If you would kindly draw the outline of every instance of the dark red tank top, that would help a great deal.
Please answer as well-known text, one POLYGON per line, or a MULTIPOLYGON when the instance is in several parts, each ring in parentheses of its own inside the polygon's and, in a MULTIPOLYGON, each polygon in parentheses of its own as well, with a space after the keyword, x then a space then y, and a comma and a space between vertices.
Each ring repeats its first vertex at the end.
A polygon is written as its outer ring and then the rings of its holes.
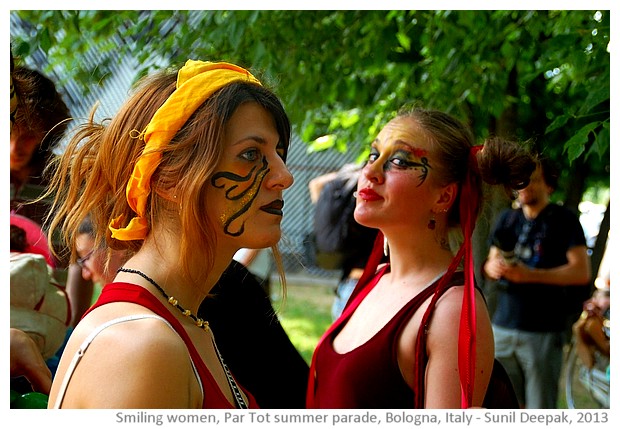
MULTIPOLYGON (((122 283, 118 282, 109 284, 104 287, 97 301, 88 311, 85 315, 93 309, 108 303, 119 302, 129 302, 138 304, 148 309, 167 320, 173 327, 186 344, 192 360, 197 370, 201 380, 204 395, 202 407, 205 409, 226 409, 234 407, 223 394, 214 378, 201 358, 199 353, 193 344, 190 338, 181 324, 166 307, 153 295, 147 290, 142 287, 128 283, 122 283)), ((254 397, 248 392, 242 388, 248 399, 249 403, 249 408, 258 408, 258 405, 254 397)))
MULTIPOLYGON (((397 359, 398 338, 407 324, 418 308, 436 291, 440 278, 412 299, 378 332, 367 342, 347 353, 339 354, 333 349, 333 340, 362 300, 353 300, 348 303, 353 306, 348 316, 339 321, 339 326, 318 345, 315 356, 316 380, 312 405, 317 408, 368 408, 373 409, 398 408, 413 408, 420 404, 421 397, 417 391, 410 388, 403 378, 397 359)), ((415 361, 425 368, 428 360, 424 346, 416 351, 415 361)), ((442 291, 454 285, 463 284, 463 273, 457 273, 442 291)), ((366 287, 372 289, 387 270, 383 268, 366 287)), ((423 380, 416 385, 423 389, 423 380)))

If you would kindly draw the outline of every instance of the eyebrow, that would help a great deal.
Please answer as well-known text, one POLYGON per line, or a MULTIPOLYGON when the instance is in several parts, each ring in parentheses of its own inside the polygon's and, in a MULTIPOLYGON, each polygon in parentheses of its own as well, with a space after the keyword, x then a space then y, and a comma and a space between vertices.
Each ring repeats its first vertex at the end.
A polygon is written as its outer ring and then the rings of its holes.
MULTIPOLYGON (((428 155, 428 150, 422 148, 416 147, 409 143, 405 141, 399 139, 394 142, 393 146, 397 147, 410 153, 419 158, 421 158, 428 155)), ((371 146, 372 146, 380 141, 376 139, 372 142, 371 146)))
POLYGON ((417 147, 399 140, 394 144, 401 147, 406 151, 410 153, 419 158, 421 158, 427 155, 428 155, 428 151, 425 149, 417 147))
POLYGON ((263 137, 254 135, 250 135, 242 138, 239 140, 233 143, 232 146, 233 146, 247 142, 248 140, 253 141, 262 145, 268 144, 267 143, 267 142, 263 137))

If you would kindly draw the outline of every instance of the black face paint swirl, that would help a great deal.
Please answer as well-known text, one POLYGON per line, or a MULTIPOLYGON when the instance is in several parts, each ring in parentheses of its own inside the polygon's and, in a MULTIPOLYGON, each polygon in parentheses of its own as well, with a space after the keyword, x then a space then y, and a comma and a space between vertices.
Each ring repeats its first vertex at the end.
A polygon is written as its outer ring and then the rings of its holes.
POLYGON ((419 178, 419 182, 417 186, 421 186, 427 178, 430 167, 431 168, 428 162, 428 158, 422 157, 420 162, 411 161, 403 160, 403 164, 405 168, 421 169, 421 173, 419 178))
POLYGON ((241 176, 231 172, 221 172, 215 173, 211 179, 211 184, 216 188, 225 190, 226 199, 240 202, 219 217, 224 227, 224 232, 229 235, 234 236, 239 236, 243 234, 245 221, 241 221, 241 225, 235 230, 231 226, 232 223, 246 213, 253 203, 257 196, 262 183, 266 175, 270 171, 266 158, 262 157, 262 166, 258 167, 254 166, 246 176, 241 176))
POLYGON ((425 181, 431 168, 427 157, 422 156, 419 163, 410 159, 410 153, 407 151, 398 150, 383 164, 383 170, 388 171, 395 168, 398 169, 417 169, 421 170, 418 186, 421 186, 425 181))

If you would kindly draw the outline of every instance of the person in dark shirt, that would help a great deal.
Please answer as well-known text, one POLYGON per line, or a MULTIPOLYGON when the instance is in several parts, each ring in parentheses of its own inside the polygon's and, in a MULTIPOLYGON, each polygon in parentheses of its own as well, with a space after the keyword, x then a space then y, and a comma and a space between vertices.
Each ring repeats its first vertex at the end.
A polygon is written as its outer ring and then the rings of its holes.
POLYGON ((550 196, 557 185, 557 173, 548 159, 540 158, 528 186, 517 193, 520 208, 507 210, 500 215, 491 236, 492 246, 483 268, 486 275, 497 282, 497 305, 492 319, 495 342, 495 354, 509 374, 523 407, 536 409, 557 408, 558 385, 561 369, 567 317, 574 313, 571 307, 571 291, 588 284, 591 272, 584 233, 576 214, 564 207, 550 202, 550 196))

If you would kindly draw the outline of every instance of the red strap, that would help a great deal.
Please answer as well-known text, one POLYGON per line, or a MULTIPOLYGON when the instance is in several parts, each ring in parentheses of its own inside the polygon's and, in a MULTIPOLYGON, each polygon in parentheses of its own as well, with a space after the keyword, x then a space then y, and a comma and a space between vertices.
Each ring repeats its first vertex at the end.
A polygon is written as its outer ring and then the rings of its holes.
POLYGON ((437 301, 447 287, 457 269, 463 257, 466 248, 462 245, 455 257, 452 261, 448 269, 438 283, 432 298, 425 312, 421 321, 416 340, 415 349, 415 355, 418 360, 414 374, 414 385, 418 393, 415 399, 414 407, 422 410, 425 406, 425 380, 426 366, 420 363, 427 361, 426 344, 426 339, 432 315, 437 301))
POLYGON ((465 286, 462 304, 458 346, 459 374, 461 386, 461 408, 471 408, 473 401, 476 355, 476 307, 474 269, 471 239, 475 225, 479 207, 480 197, 480 178, 478 170, 477 154, 484 146, 476 146, 471 148, 469 155, 467 174, 461 190, 460 205, 460 217, 464 238, 463 246, 465 250, 464 258, 465 286))
POLYGON ((373 247, 365 266, 364 270, 348 300, 350 302, 359 292, 375 275, 378 267, 384 255, 384 237, 381 231, 378 232, 374 242, 373 247))
POLYGON ((316 357, 317 351, 324 340, 329 337, 334 330, 341 326, 343 322, 352 314, 359 304, 375 286, 377 282, 370 282, 371 279, 376 276, 380 277, 387 268, 387 265, 377 273, 377 268, 383 256, 383 235, 380 231, 375 240, 374 246, 363 273, 358 282, 341 315, 327 330, 320 339, 313 354, 310 367, 306 399, 306 409, 316 408, 314 400, 315 396, 316 370, 316 357))

